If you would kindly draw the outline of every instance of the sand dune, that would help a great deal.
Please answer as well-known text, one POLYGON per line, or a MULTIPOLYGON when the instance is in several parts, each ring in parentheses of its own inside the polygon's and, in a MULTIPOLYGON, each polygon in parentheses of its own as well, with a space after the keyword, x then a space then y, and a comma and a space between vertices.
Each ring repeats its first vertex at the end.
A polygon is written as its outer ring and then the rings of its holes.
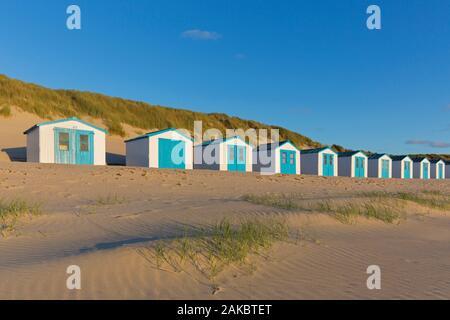
POLYGON ((267 176, 200 171, 190 172, 118 167, 85 167, 2 162, 0 166, 1 199, 8 200, 20 198, 43 204, 43 215, 22 220, 14 232, 0 239, 0 299, 189 299, 274 299, 429 298, 450 299, 450 216, 445 212, 412 207, 407 219, 398 225, 361 218, 356 225, 343 224, 326 214, 291 211, 249 203, 241 200, 242 196, 249 193, 283 192, 299 194, 305 199, 349 198, 362 191, 401 191, 438 190, 449 194, 450 188, 448 181, 359 180, 302 176, 267 176), (298 243, 277 243, 265 257, 251 257, 253 267, 229 267, 212 282, 188 265, 182 272, 157 269, 140 251, 160 239, 169 239, 180 234, 187 226, 207 225, 223 218, 274 217, 284 217, 292 228, 300 230, 302 238, 298 243), (382 290, 372 291, 366 288, 366 267, 373 263, 382 268, 382 290), (66 267, 75 264, 82 269, 82 290, 72 292, 66 288, 66 267), (101 205, 102 199, 109 199, 110 204, 101 205), (219 291, 213 295, 214 287, 219 285, 219 291))

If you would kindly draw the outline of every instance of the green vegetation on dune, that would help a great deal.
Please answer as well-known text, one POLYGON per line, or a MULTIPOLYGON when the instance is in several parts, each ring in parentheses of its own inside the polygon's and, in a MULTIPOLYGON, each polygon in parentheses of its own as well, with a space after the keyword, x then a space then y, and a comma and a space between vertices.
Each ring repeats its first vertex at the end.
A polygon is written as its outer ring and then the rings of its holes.
POLYGON ((250 265, 252 257, 261 256, 267 256, 270 250, 276 243, 287 242, 294 239, 289 226, 285 220, 277 218, 256 219, 244 220, 233 223, 226 219, 209 226, 186 230, 184 235, 175 236, 169 240, 158 240, 154 245, 137 249, 138 253, 157 268, 162 270, 180 272, 185 271, 188 263, 198 271, 212 280, 220 273, 230 266, 243 267, 250 265))
MULTIPOLYGON (((289 139, 300 148, 316 148, 325 146, 320 143, 300 134, 278 126, 264 124, 259 122, 234 117, 219 113, 204 113, 172 108, 103 95, 96 93, 71 90, 55 90, 13 79, 0 74, 0 117, 10 117, 12 106, 34 114, 46 119, 55 119, 63 117, 83 117, 87 116, 102 120, 110 133, 125 136, 123 124, 144 130, 162 129, 170 127, 189 129, 192 133, 194 121, 202 121, 204 131, 214 128, 225 134, 226 129, 279 129, 281 140, 289 139)), ((433 159, 439 159, 450 160, 450 155, 426 155, 433 159)), ((333 144, 332 149, 338 152, 350 151, 339 145, 333 144)))
POLYGON ((0 74, 0 109, 6 113, 12 107, 17 107, 23 110, 47 119, 54 119, 59 117, 86 116, 102 119, 111 133, 124 136, 123 123, 143 130, 162 129, 169 127, 183 128, 193 131, 193 122, 199 120, 203 121, 203 130, 214 128, 219 129, 224 134, 227 129, 280 129, 281 139, 288 139, 300 147, 321 147, 321 144, 295 132, 276 126, 266 125, 255 121, 245 120, 239 118, 217 113, 208 114, 180 109, 176 109, 118 98, 95 93, 70 90, 55 90, 9 78, 0 74))
POLYGON ((450 161, 450 154, 414 154, 410 156, 413 157, 426 157, 431 160, 439 160, 441 159, 445 161, 450 161))
POLYGON ((11 114, 11 110, 10 106, 6 105, 5 106, 1 106, 0 109, 0 116, 7 117, 9 117, 11 114))
POLYGON ((450 196, 438 190, 423 190, 418 192, 393 192, 389 193, 387 192, 373 192, 363 194, 367 197, 377 198, 381 199, 384 198, 388 198, 411 202, 427 208, 446 211, 450 209, 450 196))
POLYGON ((18 221, 18 219, 24 216, 35 216, 41 214, 41 205, 36 203, 30 203, 26 201, 21 199, 17 199, 10 201, 5 201, 0 198, 0 236, 5 236, 9 232, 13 231, 18 221))
POLYGON ((329 214, 344 223, 354 223, 358 217, 362 217, 379 220, 388 223, 396 223, 403 219, 411 209, 405 206, 409 203, 415 204, 425 210, 430 209, 446 212, 450 209, 450 196, 438 190, 423 190, 416 192, 381 192, 377 191, 352 194, 348 194, 347 199, 340 196, 336 198, 330 197, 326 200, 320 199, 308 199, 299 194, 272 193, 260 194, 246 194, 241 199, 247 202, 259 205, 292 211, 312 213, 317 212, 329 214))

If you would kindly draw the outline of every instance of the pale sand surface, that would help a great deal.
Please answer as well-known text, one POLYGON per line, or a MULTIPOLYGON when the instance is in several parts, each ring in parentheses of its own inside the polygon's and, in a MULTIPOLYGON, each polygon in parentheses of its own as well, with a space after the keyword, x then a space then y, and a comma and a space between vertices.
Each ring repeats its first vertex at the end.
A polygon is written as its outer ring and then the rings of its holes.
MULTIPOLYGON (((299 194, 304 198, 324 200, 335 198, 347 199, 362 191, 403 191, 436 190, 450 194, 450 181, 412 181, 367 179, 327 178, 304 176, 267 176, 199 171, 186 172, 117 167, 85 167, 33 164, 11 162, 11 157, 24 158, 25 137, 21 132, 44 119, 14 109, 12 118, 0 118, 0 199, 8 200, 21 199, 42 203, 43 214, 30 220, 22 220, 14 233, 0 240, 0 299, 7 299, 225 299, 303 299, 402 298, 450 299, 450 214, 411 206, 406 220, 396 225, 361 218, 356 225, 346 225, 325 214, 289 211, 248 203, 241 200, 242 195, 278 192, 299 194), (188 266, 181 272, 159 270, 139 251, 160 239, 169 239, 180 235, 186 227, 213 224, 225 217, 232 219, 273 216, 286 218, 291 228, 300 230, 305 239, 297 243, 279 243, 264 257, 251 257, 254 270, 244 267, 231 267, 220 274, 214 283, 188 266), (382 268, 382 291, 369 291, 366 286, 366 268, 374 263, 382 268), (82 267, 82 291, 69 291, 66 287, 66 268, 73 264, 82 267), (121 197, 125 202, 107 206, 98 206, 99 197, 121 197), (213 285, 219 286, 221 290, 213 296, 213 285)), ((114 136, 107 139, 107 151, 112 159, 123 159, 124 151, 123 138, 114 136)), ((128 137, 143 133, 133 128, 126 128, 128 137)), ((84 119, 100 125, 91 119, 84 119)))
POLYGON ((44 214, 21 222, 14 234, 0 240, 0 299, 70 299, 75 298, 98 299, 280 299, 425 298, 450 299, 450 215, 445 212, 424 212, 413 206, 406 220, 394 225, 372 220, 360 219, 356 225, 342 224, 332 217, 322 214, 289 211, 247 203, 241 200, 243 194, 273 192, 295 193, 312 199, 347 198, 357 191, 400 191, 439 190, 450 193, 450 181, 357 180, 342 178, 326 178, 303 176, 267 176, 199 171, 187 172, 114 167, 84 167, 0 162, 0 181, 1 199, 21 198, 42 203, 44 214), (139 249, 148 246, 158 239, 171 239, 187 226, 198 226, 216 222, 222 218, 265 217, 270 216, 285 217, 291 227, 299 229, 305 239, 297 243, 278 243, 268 254, 267 258, 253 257, 254 271, 238 267, 227 268, 213 283, 221 288, 219 293, 212 295, 212 282, 187 266, 184 272, 163 271, 158 269, 141 255, 139 249), (66 289, 66 267, 73 264, 80 265, 82 272, 82 290, 74 292, 66 289), (366 286, 366 268, 374 263, 382 268, 382 291, 369 291, 366 286), (98 206, 96 200, 109 195, 117 195, 124 198, 126 202, 107 206, 98 206))

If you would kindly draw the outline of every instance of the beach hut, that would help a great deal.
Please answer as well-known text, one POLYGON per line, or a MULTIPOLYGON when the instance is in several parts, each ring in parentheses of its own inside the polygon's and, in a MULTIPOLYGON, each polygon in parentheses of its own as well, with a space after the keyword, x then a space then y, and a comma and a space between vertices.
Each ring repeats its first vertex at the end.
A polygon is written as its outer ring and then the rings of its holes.
POLYGON ((338 153, 338 170, 339 176, 343 176, 359 178, 366 178, 368 173, 368 158, 363 152, 359 151, 353 151, 349 152, 342 152, 338 153))
POLYGON ((126 147, 126 165, 131 166, 166 169, 193 169, 193 139, 187 135, 174 128, 170 128, 162 130, 148 133, 129 140, 125 141, 126 147))
POLYGON ((106 165, 106 150, 105 143, 107 131, 74 117, 72 118, 45 122, 35 125, 23 133, 27 136, 27 162, 87 165, 106 165))
POLYGON ((450 179, 450 161, 446 161, 445 164, 445 177, 446 179, 450 179))
POLYGON ((194 169, 203 169, 240 172, 251 172, 253 168, 253 147, 238 136, 232 136, 234 137, 210 140, 198 145, 194 146, 194 169))
POLYGON ((338 154, 328 147, 323 148, 313 149, 301 150, 300 154, 301 160, 301 170, 302 174, 306 174, 324 176, 338 176, 338 154))
POLYGON ((391 156, 392 162, 392 177, 402 179, 412 179, 413 177, 413 162, 412 160, 409 156, 403 155, 399 156, 391 156))
POLYGON ((413 177, 417 179, 429 179, 430 177, 430 161, 425 157, 414 157, 416 158, 412 158, 413 162, 413 177))
POLYGON ((290 140, 279 142, 259 145, 254 151, 253 156, 254 161, 253 170, 263 173, 271 174, 300 174, 300 151, 290 140))
POLYGON ((446 170, 445 169, 445 163, 443 160, 437 159, 435 160, 430 160, 430 178, 433 179, 445 179, 446 170))
POLYGON ((390 156, 386 154, 374 154, 369 157, 369 177, 381 178, 386 179, 392 178, 392 160, 390 156))

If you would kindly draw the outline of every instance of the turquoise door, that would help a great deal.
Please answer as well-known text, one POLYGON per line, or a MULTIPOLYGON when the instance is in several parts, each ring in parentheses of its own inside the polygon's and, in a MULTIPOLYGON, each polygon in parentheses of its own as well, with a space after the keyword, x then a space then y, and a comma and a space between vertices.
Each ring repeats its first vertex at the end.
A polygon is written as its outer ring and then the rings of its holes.
POLYGON ((423 179, 429 179, 429 164, 427 163, 423 163, 423 179))
POLYGON ((441 163, 439 164, 438 165, 438 179, 443 179, 444 177, 444 171, 443 164, 441 163))
POLYGON ((228 171, 234 171, 245 172, 246 170, 246 146, 228 145, 228 171))
POLYGON ((75 164, 75 158, 74 156, 76 147, 74 141, 75 143, 74 134, 74 130, 68 129, 58 128, 54 128, 54 148, 55 160, 54 158, 56 164, 75 164))
POLYGON ((81 131, 77 130, 75 134, 76 145, 75 152, 76 164, 85 165, 94 165, 94 141, 93 136, 94 138, 93 132, 87 131, 81 131))
POLYGON ((357 177, 361 178, 365 177, 365 158, 361 157, 355 157, 355 172, 354 176, 357 177))
POLYGON ((404 179, 410 179, 411 177, 411 162, 407 161, 408 162, 404 162, 404 179))
POLYGON ((236 146, 234 145, 229 145, 228 148, 228 160, 227 158, 228 164, 228 171, 235 171, 237 170, 236 151, 236 146))
POLYGON ((246 147, 244 146, 236 146, 237 162, 236 166, 237 170, 237 171, 244 172, 246 171, 246 147))
POLYGON ((55 163, 60 164, 71 164, 90 165, 94 164, 94 133, 91 131, 85 131, 72 129, 58 128, 54 128, 54 145, 55 163))
POLYGON ((186 169, 185 160, 185 142, 180 140, 173 140, 160 138, 158 141, 158 161, 159 159, 158 167, 165 169, 186 169))
POLYGON ((382 178, 389 178, 389 160, 382 160, 382 178))
POLYGON ((330 154, 323 154, 323 176, 334 176, 334 155, 330 154))
POLYGON ((294 151, 284 150, 280 150, 280 170, 281 174, 296 174, 296 152, 294 151))

